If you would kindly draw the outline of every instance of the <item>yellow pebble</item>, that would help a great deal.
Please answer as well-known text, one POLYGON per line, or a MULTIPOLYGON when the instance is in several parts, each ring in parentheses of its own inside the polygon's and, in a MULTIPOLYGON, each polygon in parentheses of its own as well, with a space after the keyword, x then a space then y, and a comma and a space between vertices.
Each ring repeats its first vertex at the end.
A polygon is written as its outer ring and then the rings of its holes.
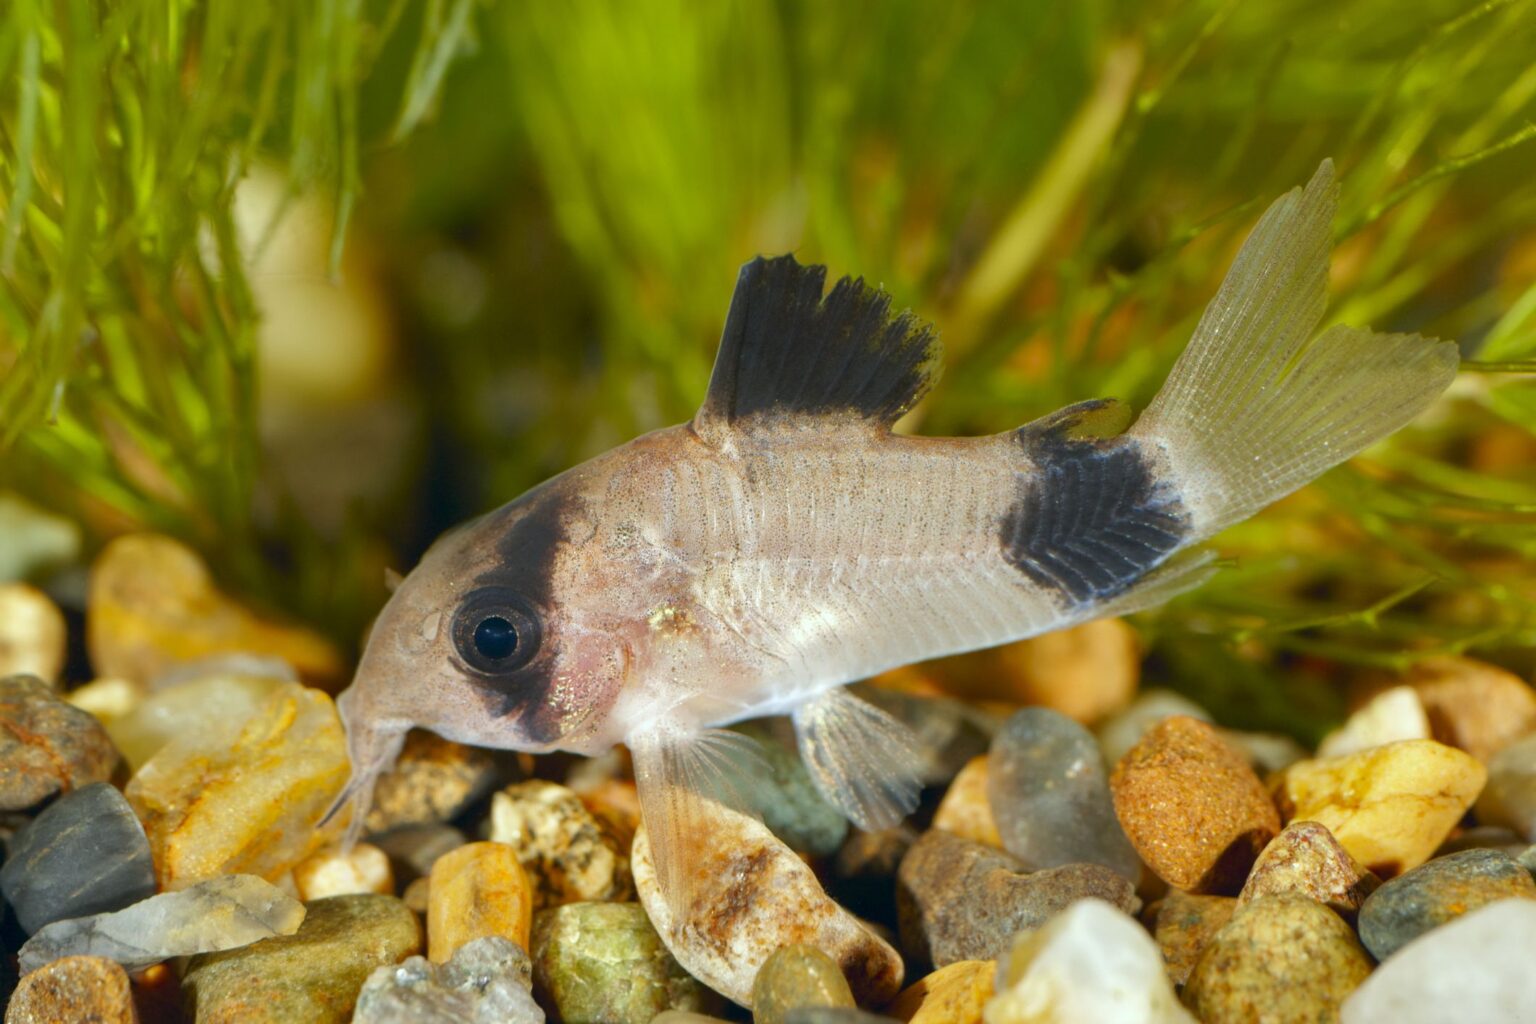
POLYGON ((988 759, 986 755, 979 755, 966 764, 952 781, 936 812, 932 827, 1001 849, 1002 841, 987 797, 988 759))
POLYGON ((1288 820, 1316 821, 1327 828, 1356 861, 1380 875, 1392 876, 1417 866, 1429 858, 1476 799, 1486 780, 1486 768, 1469 754, 1430 740, 1406 740, 1339 757, 1301 761, 1281 773, 1276 796, 1288 820))
POLYGON ((981 1024, 984 1004, 994 995, 997 964, 992 961, 959 961, 945 966, 926 976, 902 992, 882 1013, 908 1024, 981 1024))
POLYGON ((528 949, 532 920, 532 891, 530 881, 511 846, 493 841, 466 844, 443 855, 434 863, 430 875, 428 903, 429 960, 444 964, 460 946, 479 938, 498 935, 516 942, 522 949, 528 949))
POLYGON ((333 896, 366 893, 394 894, 393 874, 387 857, 381 849, 366 843, 359 843, 346 855, 335 849, 323 851, 298 864, 292 871, 301 901, 307 901, 333 896))
POLYGON ((66 652, 66 624, 62 613, 42 591, 23 583, 0 583, 0 677, 18 674, 31 674, 56 687, 63 668, 66 652))
POLYGON ((132 712, 146 696, 147 690, 143 685, 124 678, 101 678, 70 691, 64 697, 68 703, 91 714, 104 724, 108 724, 132 712))

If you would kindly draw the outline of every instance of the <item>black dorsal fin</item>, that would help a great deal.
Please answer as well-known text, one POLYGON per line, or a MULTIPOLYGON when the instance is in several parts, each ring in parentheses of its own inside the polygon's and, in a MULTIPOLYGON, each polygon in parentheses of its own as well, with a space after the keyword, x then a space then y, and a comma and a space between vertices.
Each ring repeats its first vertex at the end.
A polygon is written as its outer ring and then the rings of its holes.
POLYGON ((774 258, 759 257, 742 266, 705 401, 695 420, 695 429, 708 440, 762 425, 792 425, 797 418, 834 417, 886 431, 929 390, 937 376, 940 352, 936 330, 907 311, 891 315, 889 294, 865 285, 862 279, 843 278, 823 297, 826 267, 801 265, 788 255, 774 258))

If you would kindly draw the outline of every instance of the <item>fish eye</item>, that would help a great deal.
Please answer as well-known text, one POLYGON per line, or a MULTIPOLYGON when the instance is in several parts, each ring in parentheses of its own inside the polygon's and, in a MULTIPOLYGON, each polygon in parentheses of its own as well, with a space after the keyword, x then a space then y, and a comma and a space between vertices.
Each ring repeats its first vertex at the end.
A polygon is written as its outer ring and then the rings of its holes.
POLYGON ((509 588, 489 587, 472 592, 461 605, 454 619, 453 638, 459 655, 471 670, 488 675, 504 674, 520 667, 532 659, 538 648, 540 637, 538 620, 520 596, 509 588))

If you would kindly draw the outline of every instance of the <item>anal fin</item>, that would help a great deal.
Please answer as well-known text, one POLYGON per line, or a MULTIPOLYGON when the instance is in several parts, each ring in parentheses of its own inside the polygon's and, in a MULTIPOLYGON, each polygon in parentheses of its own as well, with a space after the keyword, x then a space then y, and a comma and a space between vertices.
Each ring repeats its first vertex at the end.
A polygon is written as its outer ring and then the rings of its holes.
POLYGON ((917 806, 921 783, 918 771, 921 763, 916 738, 907 726, 886 712, 837 687, 798 707, 793 715, 801 755, 823 797, 860 828, 872 831, 894 826, 917 806))

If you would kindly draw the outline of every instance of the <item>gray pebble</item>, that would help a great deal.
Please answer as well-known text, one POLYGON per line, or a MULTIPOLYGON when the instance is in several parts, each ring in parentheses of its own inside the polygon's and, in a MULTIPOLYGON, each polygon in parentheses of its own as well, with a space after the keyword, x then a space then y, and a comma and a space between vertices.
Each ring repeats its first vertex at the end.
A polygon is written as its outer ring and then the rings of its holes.
POLYGON ((1062 714, 1043 707, 1026 707, 1012 716, 993 739, 988 764, 987 797, 1005 848, 1032 870, 1087 863, 1106 866, 1134 882, 1140 876, 1140 861, 1118 823, 1098 743, 1086 728, 1062 714))
POLYGON ((124 796, 113 786, 102 781, 63 795, 11 838, 8 858, 0 873, 0 891, 13 908, 24 931, 30 934, 55 921, 117 911, 155 894, 156 882, 150 847, 142 825, 124 796))
POLYGON ((465 944, 445 964, 437 965, 420 956, 409 957, 400 964, 375 968, 358 996, 354 1024, 543 1024, 546 1016, 531 996, 532 965, 528 955, 510 939, 491 935, 465 944))
POLYGON ((1468 912, 1497 901, 1510 898, 1536 899, 1536 883, 1522 865, 1501 851, 1486 849, 1471 849, 1432 860, 1382 885, 1362 904, 1358 922, 1360 939, 1377 960, 1384 960, 1417 937, 1468 912))

